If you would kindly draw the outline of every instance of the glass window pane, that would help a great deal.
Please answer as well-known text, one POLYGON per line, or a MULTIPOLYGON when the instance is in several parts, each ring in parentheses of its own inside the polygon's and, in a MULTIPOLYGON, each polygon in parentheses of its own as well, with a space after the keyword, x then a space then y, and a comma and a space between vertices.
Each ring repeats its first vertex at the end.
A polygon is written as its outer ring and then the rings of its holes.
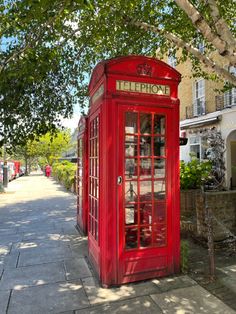
POLYGON ((137 194, 138 196, 137 191, 137 181, 126 181, 125 184, 125 199, 126 203, 131 202, 136 202, 138 201, 137 194))
POLYGON ((125 162, 125 177, 126 179, 137 178, 137 159, 126 159, 125 162))
POLYGON ((152 121, 152 116, 151 114, 141 113, 140 114, 140 133, 143 134, 149 134, 153 133, 151 131, 152 127, 151 129, 152 121))
POLYGON ((129 157, 133 157, 137 156, 138 152, 137 154, 137 146, 138 140, 137 136, 133 136, 127 135, 125 137, 125 156, 129 157))
POLYGON ((152 155, 151 146, 151 137, 147 136, 147 137, 142 136, 141 138, 140 136, 140 156, 150 156, 152 155))
POLYGON ((125 132, 130 134, 137 133, 137 113, 130 112, 126 112, 125 115, 125 132))
POLYGON ((126 205, 125 208, 125 223, 126 225, 137 224, 137 204, 129 204, 131 205, 126 205))
POLYGON ((161 137, 154 137, 154 156, 165 156, 165 138, 161 137))
POLYGON ((152 199, 152 181, 140 181, 140 202, 151 201, 152 199))
POLYGON ((144 159, 140 159, 140 171, 139 173, 141 178, 151 178, 152 174, 152 159, 146 158, 144 159))
POLYGON ((95 219, 97 219, 97 200, 95 199, 93 200, 94 206, 94 213, 93 214, 95 219))
POLYGON ((154 178, 165 178, 165 159, 154 159, 154 178))
POLYGON ((156 223, 165 223, 166 221, 166 203, 164 202, 158 202, 156 203, 155 201, 154 206, 153 217, 153 221, 156 223))
POLYGON ((152 222, 152 203, 150 203, 144 202, 146 203, 141 203, 140 206, 140 224, 151 224, 152 222))
POLYGON ((166 197, 165 185, 165 181, 163 180, 159 181, 154 181, 154 199, 157 200, 164 200, 166 197))
POLYGON ((150 247, 152 244, 152 227, 150 226, 145 227, 147 226, 143 227, 141 227, 140 230, 140 247, 150 247))
POLYGON ((166 225, 164 224, 154 224, 153 227, 153 245, 157 247, 161 247, 166 246, 166 225))
POLYGON ((137 248, 138 246, 138 228, 136 227, 132 227, 134 228, 126 228, 125 233, 125 243, 126 241, 125 245, 126 249, 128 249, 137 248))
POLYGON ((165 116, 159 115, 155 115, 154 118, 154 134, 165 134, 165 116))

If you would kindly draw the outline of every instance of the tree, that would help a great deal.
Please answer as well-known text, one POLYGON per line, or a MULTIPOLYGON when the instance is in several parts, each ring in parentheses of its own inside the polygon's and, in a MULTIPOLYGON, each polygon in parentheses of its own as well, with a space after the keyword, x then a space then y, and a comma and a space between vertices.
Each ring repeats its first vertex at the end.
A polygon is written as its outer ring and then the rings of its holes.
POLYGON ((32 162, 38 160, 40 157, 43 158, 43 164, 51 164, 53 160, 60 157, 63 152, 67 151, 70 146, 70 134, 68 130, 62 131, 57 130, 54 134, 48 133, 40 137, 33 140, 28 140, 26 144, 19 146, 15 146, 13 153, 14 157, 18 159, 24 159, 26 169, 27 173, 30 173, 30 166, 32 162))
POLYGON ((38 155, 44 158, 47 164, 52 164, 53 159, 61 157, 62 153, 66 152, 70 147, 70 134, 68 130, 67 130, 63 132, 58 131, 57 133, 53 135, 49 133, 46 134, 38 139, 34 140, 34 144, 35 142, 37 146, 38 155))
POLYGON ((55 131, 60 124, 61 118, 69 118, 73 111, 73 105, 77 102, 78 82, 78 65, 75 61, 77 52, 69 38, 73 32, 72 25, 66 22, 74 12, 79 10, 84 1, 62 0, 11 0, 5 1, 1 0, 0 5, 0 36, 1 40, 0 47, 0 142, 25 143, 29 137, 33 138, 33 135, 42 135, 49 131, 55 131))
POLYGON ((0 137, 10 138, 12 142, 22 141, 30 134, 43 134, 49 130, 56 130, 61 116, 68 117, 72 112, 73 104, 79 103, 82 108, 86 100, 88 79, 92 69, 98 61, 120 55, 137 54, 156 56, 158 50, 158 57, 170 52, 175 53, 179 50, 179 62, 185 61, 188 57, 192 62, 194 75, 213 79, 220 78, 235 86, 236 78, 229 72, 229 67, 236 65, 235 46, 235 25, 236 2, 232 0, 207 0, 203 1, 191 0, 129 0, 83 0, 9 0, 3 2, 0 6, 1 17, 0 22, 1 45, 0 56, 0 137), (198 48, 204 44, 204 51, 198 48))

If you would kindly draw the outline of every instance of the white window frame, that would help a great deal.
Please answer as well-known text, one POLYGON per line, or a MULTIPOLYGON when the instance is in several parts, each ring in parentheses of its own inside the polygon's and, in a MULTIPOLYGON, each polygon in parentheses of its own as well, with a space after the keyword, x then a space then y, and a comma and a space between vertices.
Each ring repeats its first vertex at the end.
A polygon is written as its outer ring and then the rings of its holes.
POLYGON ((196 80, 193 84, 193 114, 194 116, 198 116, 205 115, 205 80, 201 78, 201 79, 196 80))
MULTIPOLYGON (((231 106, 236 106, 236 88, 233 88, 229 90, 224 93, 224 108, 233 107, 231 106)), ((232 66, 229 68, 229 72, 232 74, 236 76, 236 67, 232 66)))
POLYGON ((205 156, 203 155, 204 151, 204 147, 203 146, 205 139, 200 135, 195 134, 195 135, 190 136, 189 139, 189 149, 190 155, 193 151, 191 153, 191 147, 198 146, 199 148, 199 158, 196 156, 194 157, 198 158, 201 161, 205 159, 205 156))

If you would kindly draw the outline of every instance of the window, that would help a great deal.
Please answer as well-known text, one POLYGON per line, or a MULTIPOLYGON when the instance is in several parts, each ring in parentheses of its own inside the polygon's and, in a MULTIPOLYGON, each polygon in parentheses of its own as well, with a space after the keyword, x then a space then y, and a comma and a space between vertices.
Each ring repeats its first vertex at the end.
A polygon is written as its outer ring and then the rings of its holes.
POLYGON ((203 79, 199 79, 194 83, 193 90, 193 112, 194 116, 200 116, 205 114, 205 80, 203 79))
POLYGON ((194 135, 189 138, 190 150, 190 154, 192 158, 197 158, 200 160, 206 159, 206 151, 208 147, 207 140, 207 138, 206 137, 202 137, 199 135, 194 135))
POLYGON ((144 112, 125 112, 125 140, 124 147, 125 151, 124 162, 125 177, 124 190, 125 243, 126 250, 155 247, 163 247, 167 245, 167 204, 166 197, 167 193, 166 180, 166 169, 167 165, 166 154, 166 115, 144 112))
POLYGON ((98 243, 99 235, 99 228, 98 224, 99 218, 99 207, 98 209, 99 201, 99 115, 90 122, 89 129, 90 133, 89 144, 89 232, 98 243))
MULTIPOLYGON (((236 104, 236 88, 233 88, 229 90, 224 93, 224 105, 225 109, 227 107, 235 106, 236 104)), ((231 74, 236 75, 236 67, 231 66, 229 69, 229 71, 231 74)))

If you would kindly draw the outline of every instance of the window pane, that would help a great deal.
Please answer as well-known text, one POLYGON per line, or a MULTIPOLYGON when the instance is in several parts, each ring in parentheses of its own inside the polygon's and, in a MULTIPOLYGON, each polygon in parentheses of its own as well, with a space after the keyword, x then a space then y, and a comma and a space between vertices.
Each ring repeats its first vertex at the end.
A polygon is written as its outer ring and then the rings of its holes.
POLYGON ((191 158, 196 158, 200 159, 200 145, 190 145, 190 154, 191 158))
POLYGON ((154 159, 154 178, 165 178, 165 159, 154 159))
POLYGON ((144 203, 141 203, 140 206, 140 224, 151 224, 152 222, 152 203, 147 203, 148 202, 144 203))
POLYGON ((153 219, 154 223, 165 223, 166 221, 166 203, 164 202, 158 202, 156 203, 155 201, 154 206, 153 219))
POLYGON ((126 205, 125 208, 125 224, 128 225, 133 224, 137 224, 137 204, 129 204, 131 205, 126 205))
POLYGON ((160 181, 154 181, 154 199, 157 200, 162 200, 166 198, 165 183, 164 179, 162 182, 162 180, 160 181))
POLYGON ((140 202, 151 201, 152 199, 152 181, 140 181, 140 202))
POLYGON ((151 114, 141 113, 140 114, 140 133, 145 134, 151 134, 151 128, 152 116, 151 114))
POLYGON ((153 245, 157 247, 161 247, 166 246, 166 225, 164 224, 154 224, 153 227, 153 245))
POLYGON ((141 227, 140 230, 140 247, 148 247, 152 245, 152 227, 150 226, 146 226, 148 227, 141 227))
POLYGON ((161 137, 154 137, 154 156, 165 156, 165 138, 161 137))
POLYGON ((137 196, 138 195, 137 192, 137 181, 126 181, 125 184, 125 199, 126 203, 131 202, 136 202, 138 201, 137 196))
POLYGON ((126 245, 125 243, 126 249, 128 249, 137 248, 138 246, 138 240, 137 242, 138 236, 138 228, 136 227, 132 227, 134 228, 126 228, 125 233, 125 237, 126 245))
POLYGON ((141 138, 140 136, 140 156, 150 156, 152 155, 151 148, 151 137, 146 137, 142 136, 141 138))
POLYGON ((126 159, 125 162, 125 175, 126 179, 133 178, 137 178, 137 160, 135 159, 126 159))
POLYGON ((137 133, 137 113, 129 112, 128 111, 125 115, 125 132, 127 133, 134 134, 132 133, 137 133))
POLYGON ((140 173, 139 173, 141 178, 151 178, 152 174, 152 160, 148 158, 149 159, 144 158, 146 159, 140 159, 140 173))
POLYGON ((128 135, 125 138, 125 156, 130 157, 131 157, 137 156, 138 152, 137 154, 137 148, 138 138, 136 136, 132 136, 128 135))
POLYGON ((165 134, 165 116, 159 115, 155 115, 154 118, 154 134, 165 134))

